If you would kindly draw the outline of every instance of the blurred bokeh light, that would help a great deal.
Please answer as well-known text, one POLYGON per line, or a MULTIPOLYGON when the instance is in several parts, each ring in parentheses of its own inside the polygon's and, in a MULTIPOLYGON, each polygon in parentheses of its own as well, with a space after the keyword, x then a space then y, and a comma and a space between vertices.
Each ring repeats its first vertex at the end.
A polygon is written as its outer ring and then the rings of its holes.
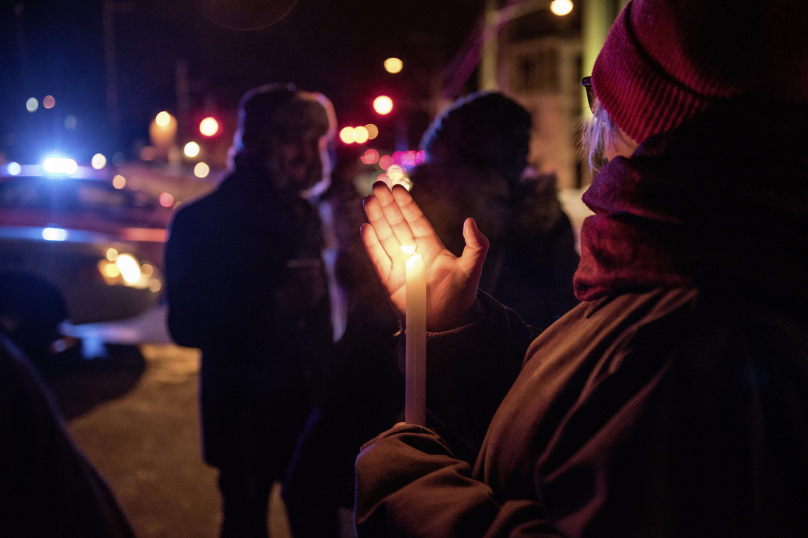
POLYGON ((188 142, 184 147, 184 153, 186 157, 192 158, 198 156, 200 152, 200 146, 195 142, 188 142))
POLYGON ((387 72, 394 74, 398 73, 402 70, 403 66, 403 62, 398 58, 392 57, 384 60, 384 67, 387 72))
POLYGON ((91 162, 91 166, 95 169, 99 170, 104 168, 106 166, 107 160, 105 156, 101 153, 97 153, 92 157, 91 162))
POLYGON ((373 101, 373 105, 374 109, 378 114, 383 115, 389 114, 393 108, 393 102, 391 98, 387 96, 383 95, 378 97, 373 101))
POLYGON ((210 169, 207 164, 203 162, 200 162, 195 165, 194 170, 194 175, 199 178, 204 178, 209 175, 210 169))
POLYGON ((572 11, 573 7, 573 2, 570 0, 553 0, 550 6, 552 13, 558 16, 563 16, 568 14, 572 11))
POLYGON ((206 117, 200 122, 199 129, 200 133, 205 136, 210 137, 216 135, 219 131, 219 123, 215 118, 211 117, 206 117))

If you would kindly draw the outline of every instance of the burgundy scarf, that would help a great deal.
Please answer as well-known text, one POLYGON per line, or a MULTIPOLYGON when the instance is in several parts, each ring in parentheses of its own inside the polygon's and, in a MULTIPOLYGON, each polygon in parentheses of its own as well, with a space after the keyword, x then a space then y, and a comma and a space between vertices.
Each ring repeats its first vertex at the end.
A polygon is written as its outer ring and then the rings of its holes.
POLYGON ((751 99, 727 104, 678 129, 647 138, 630 159, 619 157, 598 172, 583 200, 596 214, 585 220, 581 236, 582 258, 574 279, 576 296, 581 300, 591 300, 615 293, 659 287, 716 285, 733 290, 752 288, 808 301, 808 135, 808 107, 764 104, 751 99))

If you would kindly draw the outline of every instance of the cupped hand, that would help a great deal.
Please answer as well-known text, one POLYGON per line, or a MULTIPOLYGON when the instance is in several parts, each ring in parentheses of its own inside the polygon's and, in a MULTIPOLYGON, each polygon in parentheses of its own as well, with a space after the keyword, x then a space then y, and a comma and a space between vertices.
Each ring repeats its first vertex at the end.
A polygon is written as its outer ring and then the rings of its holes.
POLYGON ((447 250, 424 215, 407 190, 396 184, 391 191, 384 182, 376 182, 373 187, 373 194, 364 198, 364 206, 369 222, 360 228, 363 242, 393 309, 401 321, 406 321, 405 265, 410 255, 403 252, 401 246, 416 246, 416 252, 421 255, 426 264, 427 294, 427 331, 443 331, 456 328, 474 303, 484 261, 490 243, 477 227, 476 222, 470 218, 465 221, 463 232, 466 245, 462 254, 459 258, 447 250))

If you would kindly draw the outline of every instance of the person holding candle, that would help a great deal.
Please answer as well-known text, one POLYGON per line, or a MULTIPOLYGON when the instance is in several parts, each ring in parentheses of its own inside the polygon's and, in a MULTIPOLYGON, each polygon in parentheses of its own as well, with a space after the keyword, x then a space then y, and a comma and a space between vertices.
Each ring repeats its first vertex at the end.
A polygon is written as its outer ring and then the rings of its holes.
POLYGON ((447 251, 406 189, 378 184, 364 204, 370 223, 362 228, 363 240, 395 312, 405 319, 403 244, 415 244, 427 267, 427 406, 430 417, 478 454, 473 467, 456 457, 447 441, 423 426, 401 424, 365 445, 357 460, 356 524, 359 536, 726 537, 808 536, 808 286, 808 233, 808 149, 808 5, 800 1, 758 2, 632 0, 618 16, 586 84, 595 118, 586 135, 591 149, 602 147, 608 159, 583 199, 595 212, 582 229, 582 257, 574 282, 581 304, 540 334, 477 288, 488 244, 471 219, 464 226, 465 249, 459 258, 447 251))

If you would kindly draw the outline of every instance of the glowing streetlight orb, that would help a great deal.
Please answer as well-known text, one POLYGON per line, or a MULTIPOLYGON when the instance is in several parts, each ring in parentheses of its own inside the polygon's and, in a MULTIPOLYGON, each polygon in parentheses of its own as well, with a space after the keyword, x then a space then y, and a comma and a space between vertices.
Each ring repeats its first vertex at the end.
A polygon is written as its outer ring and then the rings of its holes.
POLYGON ((369 137, 369 133, 367 129, 363 126, 359 126, 354 128, 354 133, 355 143, 362 144, 368 141, 369 137))
POLYGON ((16 162, 10 162, 7 166, 7 172, 12 176, 16 176, 20 174, 22 170, 22 168, 20 164, 16 162))
POLYGON ((103 154, 97 153, 92 157, 91 161, 91 165, 94 169, 99 170, 105 167, 107 162, 106 158, 103 154))
POLYGON ((203 162, 198 162, 195 166, 193 171, 195 176, 199 178, 204 178, 208 176, 210 172, 210 168, 207 164, 203 162))
POLYGON ((369 125, 365 125, 366 130, 367 128, 369 139, 375 139, 378 135, 379 134, 379 130, 377 126, 373 124, 367 124, 369 125))
POLYGON ((572 11, 573 7, 573 2, 570 0, 553 0, 550 6, 552 13, 558 16, 563 16, 568 14, 572 11))
POLYGON ((171 123, 172 117, 167 111, 163 111, 158 113, 155 119, 156 124, 161 127, 166 127, 171 123))
POLYGON ((200 152, 200 146, 195 142, 188 142, 184 147, 184 155, 190 158, 198 156, 200 152))
POLYGON ((391 98, 383 95, 378 97, 373 101, 373 105, 374 109, 378 114, 383 115, 389 114, 393 108, 393 102, 391 98))
POLYGON ((47 95, 43 100, 43 107, 46 109, 50 109, 54 107, 55 105, 55 99, 52 95, 47 95))
POLYGON ((33 113, 34 112, 38 109, 39 105, 38 101, 36 98, 32 97, 26 101, 26 108, 29 112, 33 113))
POLYGON ((352 127, 344 127, 339 134, 340 138, 344 143, 349 144, 356 142, 355 129, 352 127))
POLYGON ((216 135, 219 131, 219 123, 215 118, 211 117, 206 117, 200 122, 199 129, 200 133, 205 136, 210 137, 216 135))
POLYGON ((161 206, 168 208, 173 207, 175 199, 171 194, 167 192, 162 192, 159 197, 159 202, 161 206))
POLYGON ((123 189, 126 185, 126 179, 124 176, 120 175, 115 175, 112 181, 114 188, 119 189, 123 189))
POLYGON ((398 73, 402 70, 403 66, 403 62, 398 58, 392 57, 384 60, 384 67, 387 72, 394 74, 398 73))

